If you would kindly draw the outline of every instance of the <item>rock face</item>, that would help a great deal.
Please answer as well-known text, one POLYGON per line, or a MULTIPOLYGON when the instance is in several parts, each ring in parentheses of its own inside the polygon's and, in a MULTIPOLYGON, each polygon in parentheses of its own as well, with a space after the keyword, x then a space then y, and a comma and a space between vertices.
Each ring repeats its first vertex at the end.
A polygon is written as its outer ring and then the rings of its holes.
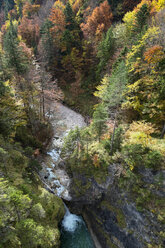
MULTIPOLYGON (((124 188, 120 181, 120 174, 123 168, 118 164, 109 165, 108 174, 103 183, 99 183, 93 178, 87 178, 83 173, 73 173, 73 177, 71 190, 72 200, 78 211, 82 211, 84 217, 95 240, 96 237, 96 247, 109 248, 142 248, 147 247, 151 248, 164 247, 165 243, 163 243, 163 232, 164 228, 163 224, 159 219, 156 214, 146 208, 145 207, 145 203, 147 206, 149 199, 143 202, 144 208, 140 209, 137 205, 136 198, 129 187, 124 188), (79 182, 75 187, 74 183, 75 180, 79 182)), ((141 175, 141 180, 146 184, 146 188, 152 190, 152 196, 155 197, 159 196, 159 201, 161 201, 165 195, 163 191, 158 186, 156 192, 154 186, 158 181, 160 185, 160 179, 165 175, 163 171, 155 172, 150 169, 141 169, 137 172, 141 175)), ((144 195, 144 201, 147 199, 144 195)))
POLYGON ((161 248, 165 246, 163 242, 164 230, 162 215, 157 215, 152 209, 152 205, 156 200, 157 206, 161 208, 162 202, 165 196, 162 185, 165 172, 161 171, 154 171, 150 169, 140 168, 137 173, 137 177, 136 181, 132 178, 123 179, 123 166, 119 163, 111 164, 105 171, 101 170, 89 169, 88 164, 84 170, 84 165, 77 169, 77 164, 74 168, 61 160, 60 155, 60 151, 64 138, 70 130, 76 127, 84 127, 85 123, 83 117, 75 112, 66 107, 61 104, 55 104, 51 106, 52 112, 51 120, 54 130, 54 134, 53 141, 46 158, 44 158, 43 168, 40 174, 50 188, 54 192, 59 196, 68 201, 73 211, 83 215, 90 230, 94 240, 96 248, 161 248))
POLYGON ((109 194, 105 195, 101 202, 100 202, 94 207, 85 207, 85 216, 90 220, 91 226, 98 238, 102 246, 106 248, 114 247, 127 248, 138 248, 145 247, 142 240, 150 241, 149 234, 150 236, 150 230, 148 227, 149 224, 142 214, 139 213, 133 203, 129 203, 125 200, 121 200, 119 193, 118 191, 117 193, 113 187, 109 194))

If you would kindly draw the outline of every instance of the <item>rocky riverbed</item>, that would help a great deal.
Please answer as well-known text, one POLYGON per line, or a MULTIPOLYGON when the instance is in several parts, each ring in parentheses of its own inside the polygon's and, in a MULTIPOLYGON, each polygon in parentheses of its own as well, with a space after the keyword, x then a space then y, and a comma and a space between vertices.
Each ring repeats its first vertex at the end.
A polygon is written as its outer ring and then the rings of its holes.
POLYGON ((86 124, 83 117, 79 114, 59 102, 52 102, 49 106, 49 112, 46 114, 50 121, 52 125, 54 133, 50 147, 48 149, 47 156, 45 156, 42 165, 42 170, 40 171, 40 175, 42 179, 55 193, 57 195, 65 200, 70 201, 72 198, 69 191, 71 180, 66 172, 64 163, 60 157, 61 149, 65 138, 71 129, 75 129, 77 127, 81 128, 87 125, 86 124))
MULTIPOLYGON (((70 194, 71 179, 68 175, 65 169, 65 165, 64 161, 60 157, 61 149, 65 138, 70 130, 74 129, 77 127, 81 128, 87 125, 86 124, 83 117, 79 114, 60 103, 55 102, 51 103, 50 110, 47 116, 50 120, 54 131, 54 135, 46 156, 45 155, 42 164, 42 169, 40 172, 40 176, 46 187, 50 191, 58 196, 64 200, 69 201, 73 200, 70 194)), ((91 238, 90 234, 82 217, 71 213, 64 203, 66 211, 64 218, 62 222, 61 231, 61 248, 69 247, 78 248, 84 247, 89 248, 94 248, 94 244, 91 238)))

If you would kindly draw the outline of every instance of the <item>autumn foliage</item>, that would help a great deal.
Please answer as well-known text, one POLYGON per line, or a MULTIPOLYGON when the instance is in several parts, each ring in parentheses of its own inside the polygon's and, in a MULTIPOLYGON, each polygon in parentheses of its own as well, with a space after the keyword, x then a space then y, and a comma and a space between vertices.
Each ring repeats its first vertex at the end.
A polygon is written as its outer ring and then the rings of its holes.
POLYGON ((92 13, 92 15, 88 17, 86 23, 83 23, 81 26, 83 32, 85 37, 98 36, 103 32, 105 32, 108 30, 112 23, 112 18, 113 18, 110 6, 107 1, 105 1, 98 7, 96 7, 92 13))
POLYGON ((146 60, 148 64, 155 64, 161 61, 164 55, 163 49, 164 48, 158 45, 156 45, 152 47, 147 49, 148 50, 144 53, 145 59, 146 60))
POLYGON ((21 21, 21 24, 20 24, 18 29, 19 33, 26 42, 29 47, 33 47, 34 45, 38 43, 39 40, 40 30, 38 22, 38 18, 36 17, 33 19, 29 19, 25 16, 24 16, 21 21))
POLYGON ((40 7, 40 5, 33 5, 28 2, 26 2, 23 8, 23 16, 29 17, 37 13, 40 7))
POLYGON ((126 12, 133 9, 140 1, 141 0, 124 0, 123 5, 123 10, 126 12))
POLYGON ((51 13, 49 19, 53 24, 53 27, 51 29, 52 33, 56 36, 57 34, 59 35, 64 31, 66 23, 65 22, 65 16, 61 8, 56 8, 54 7, 51 11, 51 13))
POLYGON ((73 9, 75 13, 77 13, 82 5, 83 1, 81 0, 76 0, 74 4, 73 5, 73 9))

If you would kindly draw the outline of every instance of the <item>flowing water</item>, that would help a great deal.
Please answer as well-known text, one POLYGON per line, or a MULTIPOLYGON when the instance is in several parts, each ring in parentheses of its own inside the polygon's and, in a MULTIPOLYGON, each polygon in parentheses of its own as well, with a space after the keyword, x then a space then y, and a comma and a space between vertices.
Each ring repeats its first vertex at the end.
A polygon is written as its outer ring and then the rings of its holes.
MULTIPOLYGON (((60 104, 56 105, 56 104, 51 108, 53 109, 51 117, 52 127, 53 125, 55 135, 53 139, 52 146, 50 150, 47 154, 47 158, 45 158, 45 161, 42 165, 43 168, 40 176, 48 187, 58 196, 70 202, 72 199, 69 193, 70 178, 64 168, 59 167, 61 148, 65 137, 71 129, 75 129, 77 125, 80 128, 85 126, 84 118, 79 114, 72 110, 60 104)), ((71 213, 64 203, 66 212, 63 220, 61 224, 61 248, 95 248, 89 232, 85 223, 82 217, 71 213)))
POLYGON ((94 248, 94 245, 88 230, 84 221, 83 218, 74 214, 71 214, 68 208, 66 206, 66 212, 64 218, 62 222, 61 229, 61 248, 94 248))

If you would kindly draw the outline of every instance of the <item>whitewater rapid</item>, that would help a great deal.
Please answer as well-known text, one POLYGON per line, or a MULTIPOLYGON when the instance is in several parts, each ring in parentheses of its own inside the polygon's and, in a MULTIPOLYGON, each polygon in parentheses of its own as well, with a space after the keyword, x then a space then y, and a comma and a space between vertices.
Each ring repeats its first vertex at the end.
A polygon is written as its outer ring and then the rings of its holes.
MULTIPOLYGON (((63 199, 68 201, 72 201, 69 191, 71 180, 65 170, 65 165, 63 165, 63 162, 60 157, 61 149, 63 145, 64 139, 68 134, 71 129, 75 129, 77 127, 81 128, 86 126, 84 119, 81 115, 59 103, 51 103, 51 109, 49 119, 51 122, 54 132, 54 136, 52 140, 52 144, 48 150, 47 155, 44 159, 42 166, 41 176, 42 178, 50 188, 54 194, 63 199)), ((82 217, 71 213, 65 204, 64 204, 66 212, 61 224, 61 248, 94 248, 93 242, 87 228, 85 223, 82 217)))
POLYGON ((70 213, 70 212, 66 205, 64 204, 66 212, 64 218, 62 222, 62 227, 63 227, 65 231, 70 232, 72 232, 73 233, 82 222, 82 218, 74 214, 70 213))

